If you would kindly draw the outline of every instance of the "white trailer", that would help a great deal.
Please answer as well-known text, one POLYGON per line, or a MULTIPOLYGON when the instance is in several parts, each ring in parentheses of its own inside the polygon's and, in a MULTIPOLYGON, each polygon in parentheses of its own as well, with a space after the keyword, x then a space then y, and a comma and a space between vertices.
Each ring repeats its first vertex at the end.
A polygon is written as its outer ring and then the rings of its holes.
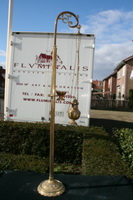
MULTIPOLYGON (((53 33, 43 33, 21 32, 13 32, 11 38, 10 50, 7 64, 6 72, 5 95, 5 101, 4 118, 5 120, 35 122, 49 122, 50 118, 51 85, 52 61, 53 33)), ((91 89, 94 54, 94 46, 95 38, 93 34, 79 34, 57 33, 57 43, 56 88, 57 91, 63 91, 67 92, 63 101, 56 100, 55 123, 67 125, 70 120, 68 116, 68 111, 71 107, 71 103, 74 98, 78 99, 79 103, 79 109, 81 113, 80 118, 76 121, 78 125, 89 126, 91 95, 91 89)))

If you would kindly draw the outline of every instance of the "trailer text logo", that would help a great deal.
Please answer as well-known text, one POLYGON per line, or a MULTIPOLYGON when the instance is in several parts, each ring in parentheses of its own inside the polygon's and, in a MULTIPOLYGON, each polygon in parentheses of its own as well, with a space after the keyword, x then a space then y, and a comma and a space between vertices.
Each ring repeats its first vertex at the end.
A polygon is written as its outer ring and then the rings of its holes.
MULTIPOLYGON (((35 69, 35 70, 39 69, 43 69, 48 70, 52 69, 52 55, 49 55, 41 53, 38 57, 36 54, 35 62, 34 63, 30 63, 26 64, 22 62, 23 63, 15 62, 14 64, 14 68, 17 69, 35 69)), ((65 70, 63 71, 71 70, 69 71, 74 70, 74 67, 70 65, 71 66, 65 66, 63 63, 63 62, 59 56, 57 54, 56 61, 56 69, 59 70, 65 70)), ((81 69, 78 65, 78 70, 80 69, 82 71, 88 71, 88 66, 83 66, 81 69)))

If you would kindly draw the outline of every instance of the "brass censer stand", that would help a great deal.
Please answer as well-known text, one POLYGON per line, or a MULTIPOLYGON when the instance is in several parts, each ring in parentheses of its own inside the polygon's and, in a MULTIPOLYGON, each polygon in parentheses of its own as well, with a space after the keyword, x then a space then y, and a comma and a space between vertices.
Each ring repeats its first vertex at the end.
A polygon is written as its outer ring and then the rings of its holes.
POLYGON ((37 188, 37 190, 41 195, 49 197, 52 197, 61 195, 65 190, 65 188, 63 184, 58 180, 54 179, 53 169, 54 167, 54 133, 55 115, 55 108, 56 86, 56 61, 57 53, 56 42, 57 24, 58 20, 60 19, 65 23, 67 23, 70 28, 76 28, 76 26, 79 30, 80 24, 79 26, 78 16, 71 12, 67 11, 60 13, 57 17, 55 22, 54 37, 54 44, 52 54, 52 74, 51 93, 51 110, 50 129, 50 155, 49 172, 49 176, 48 180, 45 180, 41 182, 37 188), (68 19, 72 17, 74 17, 76 21, 76 23, 77 24, 73 25, 73 22, 68 19))

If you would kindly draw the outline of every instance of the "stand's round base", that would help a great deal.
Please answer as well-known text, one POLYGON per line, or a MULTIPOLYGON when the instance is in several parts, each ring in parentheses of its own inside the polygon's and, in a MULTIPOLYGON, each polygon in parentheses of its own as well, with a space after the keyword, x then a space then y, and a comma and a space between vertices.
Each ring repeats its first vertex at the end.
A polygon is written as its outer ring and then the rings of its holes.
POLYGON ((40 183, 37 189, 37 190, 41 195, 49 197, 59 196, 60 195, 65 191, 65 187, 64 186, 60 181, 53 179, 52 180, 48 179, 49 180, 46 180, 40 183))

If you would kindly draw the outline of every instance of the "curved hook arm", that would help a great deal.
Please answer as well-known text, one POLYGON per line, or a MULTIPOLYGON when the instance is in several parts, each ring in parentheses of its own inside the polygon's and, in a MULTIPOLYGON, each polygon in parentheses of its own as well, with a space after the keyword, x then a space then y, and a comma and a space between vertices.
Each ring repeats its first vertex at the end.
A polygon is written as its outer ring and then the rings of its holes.
POLYGON ((57 26, 58 20, 62 20, 63 23, 67 23, 70 28, 76 28, 77 27, 80 31, 81 26, 79 24, 79 19, 78 21, 79 16, 74 14, 75 13, 73 13, 69 11, 63 11, 65 12, 61 12, 57 17, 55 21, 54 36, 54 44, 56 47, 56 40, 57 26), (76 22, 73 26, 73 22, 71 21, 70 20, 71 17, 74 17, 76 21, 76 22))

